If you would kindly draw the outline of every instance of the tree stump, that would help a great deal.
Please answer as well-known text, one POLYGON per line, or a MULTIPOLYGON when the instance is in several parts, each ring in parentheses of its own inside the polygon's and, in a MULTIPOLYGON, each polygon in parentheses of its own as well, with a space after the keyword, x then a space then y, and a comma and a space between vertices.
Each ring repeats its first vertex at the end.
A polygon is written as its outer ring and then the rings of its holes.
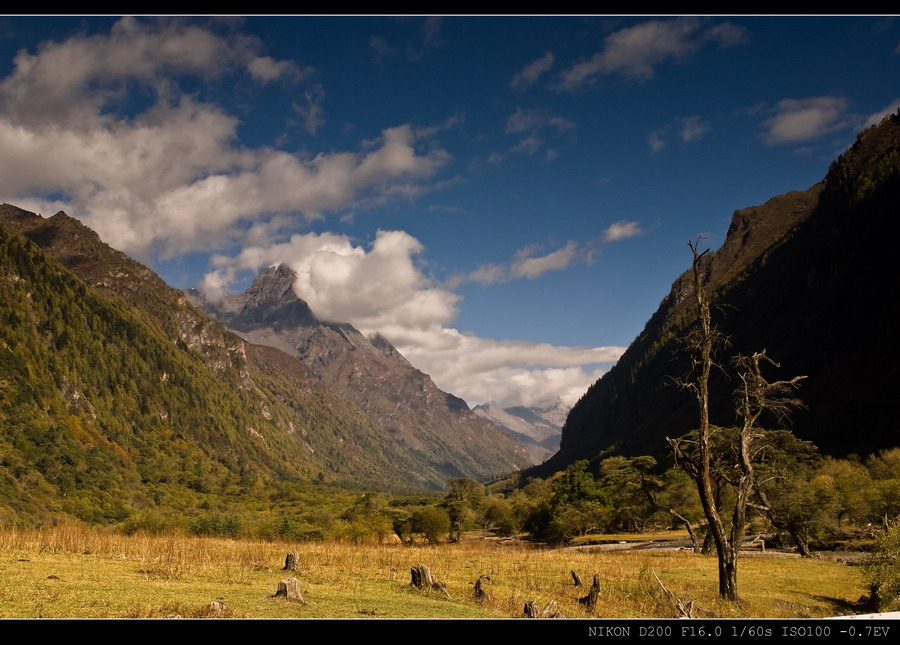
POLYGON ((292 577, 287 579, 281 580, 278 584, 278 588, 274 597, 284 597, 287 601, 305 604, 305 602, 300 591, 298 579, 292 577))
POLYGON ((475 598, 481 601, 489 600, 490 596, 488 592, 484 587, 485 582, 492 582, 491 578, 486 575, 481 575, 474 584, 474 592, 475 598))
POLYGON ((451 597, 445 583, 442 582, 433 577, 428 567, 421 563, 417 563, 415 566, 410 568, 411 580, 411 586, 424 591, 435 589, 445 596, 449 600, 451 597))
POLYGON ((582 580, 576 571, 572 570, 571 575, 574 581, 574 584, 576 588, 583 588, 583 584, 582 580))
POLYGON ((526 601, 523 612, 524 615, 529 618, 565 618, 566 616, 558 610, 558 603, 554 600, 549 600, 540 612, 538 612, 537 607, 534 601, 526 601))
POLYGON ((286 556, 285 562, 284 566, 282 570, 287 571, 297 571, 298 567, 298 555, 294 552, 289 552, 286 556))
POLYGON ((593 579, 593 583, 589 590, 588 594, 584 597, 578 599, 578 602, 584 605, 587 610, 593 615, 595 614, 598 601, 601 589, 598 577, 595 573, 593 579))
POLYGON ((411 577, 411 585, 418 589, 425 590, 429 589, 434 585, 434 580, 428 567, 422 563, 418 563, 410 569, 411 577))
POLYGON ((566 617, 562 612, 558 610, 558 605, 556 600, 550 600, 544 607, 541 611, 540 617, 545 618, 549 618, 553 619, 558 618, 564 618, 566 617))

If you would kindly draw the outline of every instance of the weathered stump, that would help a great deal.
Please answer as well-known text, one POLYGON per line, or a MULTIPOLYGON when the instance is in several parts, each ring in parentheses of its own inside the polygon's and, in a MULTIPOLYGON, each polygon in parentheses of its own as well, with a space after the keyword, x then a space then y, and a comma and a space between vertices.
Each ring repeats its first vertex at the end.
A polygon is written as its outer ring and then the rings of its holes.
POLYGON ((558 605, 556 600, 550 600, 544 607, 541 612, 540 617, 545 618, 549 618, 553 619, 566 617, 562 612, 558 610, 558 605))
POLYGON ((599 580, 597 575, 595 574, 593 578, 593 583, 589 590, 587 595, 578 599, 578 602, 585 606, 586 609, 589 610, 592 615, 596 613, 596 608, 601 591, 599 580))
POLYGON ((429 589, 434 585, 434 580, 428 567, 422 563, 418 563, 410 569, 411 577, 411 586, 420 589, 429 589))
POLYGON ((573 577, 575 587, 579 588, 583 588, 583 584, 582 580, 576 571, 572 570, 571 573, 572 579, 573 577))
POLYGON ((300 591, 298 579, 292 577, 287 579, 281 580, 278 584, 278 588, 274 597, 284 597, 287 601, 305 604, 305 602, 300 591))
POLYGON ((538 612, 537 607, 534 601, 526 601, 523 612, 524 615, 529 618, 565 618, 566 616, 558 610, 558 603, 554 600, 549 600, 544 606, 542 610, 538 612))
POLYGON ((208 616, 223 616, 227 613, 228 609, 226 605, 219 601, 210 601, 204 609, 204 614, 208 616))
POLYGON ((491 578, 486 575, 481 575, 474 584, 474 592, 475 598, 481 601, 487 600, 491 597, 483 585, 487 582, 492 582, 491 578))
POLYGON ((297 571, 298 567, 298 555, 294 552, 289 552, 286 556, 284 566, 282 570, 287 571, 297 571))
POLYGON ((433 577, 428 567, 421 563, 417 563, 415 566, 410 568, 411 580, 411 586, 424 591, 434 589, 438 591, 448 599, 452 598, 451 597, 445 583, 433 577))

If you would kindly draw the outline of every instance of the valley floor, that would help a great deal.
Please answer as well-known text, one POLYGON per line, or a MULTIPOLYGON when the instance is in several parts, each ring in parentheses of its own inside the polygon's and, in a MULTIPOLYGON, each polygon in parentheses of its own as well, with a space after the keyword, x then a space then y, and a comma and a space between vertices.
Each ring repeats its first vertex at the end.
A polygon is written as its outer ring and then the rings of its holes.
POLYGON ((587 585, 596 573, 603 588, 595 616, 603 618, 672 618, 673 608, 653 577, 654 572, 676 596, 720 618, 785 618, 848 615, 866 589, 860 568, 824 560, 745 558, 740 564, 741 605, 730 605, 717 599, 716 559, 677 551, 586 552, 537 548, 478 540, 434 547, 316 543, 295 544, 222 540, 181 536, 124 536, 93 529, 65 526, 45 531, 0 531, 0 618, 158 618, 171 617, 304 618, 507 618, 521 617, 525 601, 533 600, 540 607, 554 599, 567 618, 591 617, 576 600, 587 592, 574 586, 570 571, 577 571, 587 585), (432 592, 421 592, 410 586, 410 567, 420 562, 428 565, 435 577, 445 582, 451 598, 432 592), (296 576, 306 605, 273 598, 280 580, 296 576), (488 600, 474 599, 473 582, 483 574, 490 577, 488 600), (287 551, 298 553, 298 571, 291 573, 281 571, 287 551), (212 600, 225 604, 224 614, 210 607, 212 600))

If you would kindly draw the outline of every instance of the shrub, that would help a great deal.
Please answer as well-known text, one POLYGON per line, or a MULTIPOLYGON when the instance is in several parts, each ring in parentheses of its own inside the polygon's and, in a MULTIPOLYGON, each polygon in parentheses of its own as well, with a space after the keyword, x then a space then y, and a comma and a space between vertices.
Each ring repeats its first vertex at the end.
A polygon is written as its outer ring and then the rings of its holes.
POLYGON ((440 539, 448 534, 450 529, 450 518, 448 514, 443 508, 429 506, 416 511, 411 518, 412 530, 414 532, 423 534, 430 544, 436 544, 440 539))
POLYGON ((872 589, 872 598, 879 611, 893 611, 900 610, 900 517, 889 523, 885 531, 878 537, 872 554, 863 564, 872 589))
POLYGON ((225 515, 216 512, 215 514, 208 514, 197 518, 190 524, 190 531, 193 535, 212 537, 224 537, 235 538, 241 533, 241 521, 235 514, 225 515))

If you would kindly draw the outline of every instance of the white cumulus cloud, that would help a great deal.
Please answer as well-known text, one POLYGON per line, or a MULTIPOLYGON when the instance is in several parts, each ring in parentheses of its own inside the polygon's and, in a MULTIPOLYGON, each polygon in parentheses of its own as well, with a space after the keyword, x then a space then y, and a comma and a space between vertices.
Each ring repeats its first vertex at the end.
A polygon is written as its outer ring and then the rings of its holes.
MULTIPOLYGON (((402 231, 379 231, 368 248, 345 236, 331 233, 294 234, 288 241, 245 247, 237 256, 216 256, 217 268, 206 276, 200 287, 212 298, 225 293, 243 271, 256 271, 265 266, 284 263, 298 274, 294 289, 321 319, 349 322, 366 334, 380 333, 391 341, 415 366, 432 376, 438 386, 476 404, 492 399, 506 405, 550 404, 560 400, 571 406, 603 370, 602 366, 616 362, 624 347, 571 347, 511 340, 496 340, 463 333, 453 327, 461 297, 446 286, 438 285, 424 275, 416 262, 425 249, 417 239, 402 231)), ((543 271, 561 267, 566 261, 564 257, 574 242, 557 251, 540 257, 519 257, 521 277, 534 277, 543 271)), ((503 267, 504 276, 511 270, 503 267)))
POLYGON ((533 279, 548 271, 559 270, 566 268, 574 261, 580 251, 576 242, 570 241, 565 247, 541 256, 532 256, 530 250, 520 251, 510 268, 510 274, 513 279, 523 277, 533 279))
MULTIPOLYGON (((250 81, 298 81, 306 74, 293 61, 280 61, 259 54, 260 42, 238 34, 222 35, 178 20, 144 21, 126 17, 115 24, 108 35, 73 36, 64 42, 42 44, 36 53, 19 52, 10 75, 0 81, 0 146, 6 152, 0 160, 4 201, 32 204, 43 212, 59 206, 95 229, 109 244, 140 257, 155 251, 165 257, 196 250, 213 249, 280 222, 287 214, 318 219, 322 214, 415 195, 427 189, 426 183, 450 158, 428 134, 421 137, 408 124, 386 129, 375 139, 361 143, 359 150, 335 151, 308 157, 268 147, 246 148, 237 141, 238 119, 217 106, 183 93, 174 79, 188 74, 208 81, 226 73, 244 73, 250 81), (114 108, 134 90, 152 98, 149 106, 136 114, 120 115, 114 108)), ((321 102, 325 92, 319 85, 309 88, 297 110, 311 135, 323 124, 321 102)))
POLYGON ((775 115, 763 122, 765 143, 773 145, 806 141, 818 138, 833 131, 846 127, 849 123, 845 117, 848 102, 842 97, 823 96, 803 99, 785 99, 778 102, 775 115))
POLYGON ((603 238, 605 242, 613 242, 643 234, 643 232, 638 222, 634 221, 621 220, 612 224, 604 231, 603 238))
POLYGON ((704 43, 716 42, 723 47, 739 44, 745 40, 744 29, 729 23, 708 26, 702 21, 690 18, 668 20, 652 20, 614 32, 605 38, 602 49, 591 57, 564 70, 556 88, 565 91, 576 90, 596 82, 603 75, 618 74, 624 77, 641 81, 649 80, 654 76, 656 66, 668 60, 681 60, 692 54, 704 43))

